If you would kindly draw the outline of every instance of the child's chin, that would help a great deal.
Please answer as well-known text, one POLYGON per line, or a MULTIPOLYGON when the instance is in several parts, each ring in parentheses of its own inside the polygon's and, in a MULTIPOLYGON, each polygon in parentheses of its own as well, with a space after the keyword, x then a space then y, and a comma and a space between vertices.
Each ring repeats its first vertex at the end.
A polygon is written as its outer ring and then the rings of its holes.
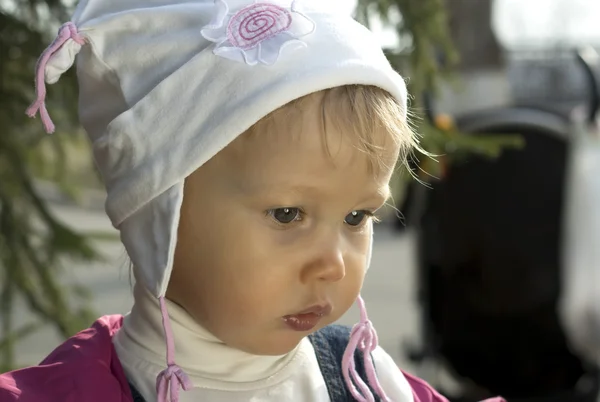
POLYGON ((261 342, 258 344, 252 345, 252 350, 244 350, 247 352, 255 355, 272 356, 279 356, 284 355, 294 350, 306 335, 302 335, 298 333, 281 333, 281 332, 271 337, 268 341, 261 342))
POLYGON ((274 356, 284 355, 294 350, 298 345, 303 338, 299 337, 293 341, 282 341, 276 345, 270 345, 269 350, 266 354, 274 356))

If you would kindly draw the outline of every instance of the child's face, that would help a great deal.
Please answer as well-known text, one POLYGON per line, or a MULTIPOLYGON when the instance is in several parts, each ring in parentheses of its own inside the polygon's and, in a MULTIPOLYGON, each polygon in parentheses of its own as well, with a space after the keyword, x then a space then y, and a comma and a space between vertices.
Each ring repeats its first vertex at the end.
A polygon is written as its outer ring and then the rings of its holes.
POLYGON ((364 211, 374 212, 384 204, 389 193, 388 187, 398 149, 386 133, 374 134, 374 142, 382 147, 387 168, 369 169, 369 157, 331 127, 326 136, 322 133, 320 105, 306 105, 301 121, 288 123, 292 129, 242 136, 189 177, 186 183, 174 269, 166 297, 180 305, 199 323, 226 344, 253 354, 280 355, 292 350, 303 337, 337 320, 347 311, 357 298, 363 282, 372 228, 371 220, 364 211), (294 328, 289 317, 316 305, 331 305, 330 313, 322 317, 311 330, 294 328), (293 127, 301 127, 301 132, 294 132, 293 127), (326 139, 329 153, 323 145, 326 139))

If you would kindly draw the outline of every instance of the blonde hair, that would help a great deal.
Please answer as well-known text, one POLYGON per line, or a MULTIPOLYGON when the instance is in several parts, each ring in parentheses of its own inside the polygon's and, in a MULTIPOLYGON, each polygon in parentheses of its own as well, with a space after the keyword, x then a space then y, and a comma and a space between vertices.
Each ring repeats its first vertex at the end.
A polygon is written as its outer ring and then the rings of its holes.
MULTIPOLYGON (((328 124, 332 124, 335 128, 349 137, 357 148, 368 155, 372 165, 380 168, 385 166, 382 145, 378 145, 374 140, 375 134, 384 130, 399 149, 397 160, 399 167, 407 169, 410 173, 409 158, 414 151, 422 151, 419 145, 419 137, 412 128, 406 115, 405 105, 399 103, 393 96, 383 89, 374 86, 360 85, 346 85, 316 92, 295 100, 274 111, 258 122, 247 131, 248 135, 252 136, 258 133, 273 132, 273 125, 284 124, 288 125, 293 121, 295 125, 301 120, 291 116, 295 111, 302 110, 302 106, 311 102, 321 102, 321 124, 325 133, 328 124)), ((326 147, 327 141, 323 140, 326 147)))

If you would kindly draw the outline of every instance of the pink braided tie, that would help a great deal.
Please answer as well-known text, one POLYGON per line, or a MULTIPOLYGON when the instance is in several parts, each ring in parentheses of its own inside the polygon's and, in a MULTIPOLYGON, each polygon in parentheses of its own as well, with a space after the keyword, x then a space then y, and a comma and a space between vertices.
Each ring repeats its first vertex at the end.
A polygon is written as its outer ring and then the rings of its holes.
POLYGON ((175 352, 174 341, 167 309, 164 297, 160 297, 159 299, 163 323, 167 346, 166 359, 167 357, 167 368, 160 373, 157 377, 156 385, 156 389, 158 397, 158 402, 179 402, 179 391, 181 387, 186 391, 192 390, 193 386, 190 379, 182 369, 174 363, 174 358, 175 352))
POLYGON ((51 57, 70 39, 81 45, 85 44, 85 38, 79 34, 76 26, 71 22, 66 22, 59 30, 57 37, 49 47, 44 50, 37 63, 36 68, 35 81, 36 99, 29 107, 26 111, 27 116, 34 118, 39 111, 42 122, 47 133, 54 133, 55 127, 46 108, 45 101, 46 97, 45 74, 46 67, 51 57))
POLYGON ((378 395, 382 401, 386 402, 390 401, 381 386, 377 378, 371 354, 378 347, 378 338, 375 330, 367 315, 364 301, 360 295, 357 300, 360 311, 360 322, 353 327, 348 345, 344 353, 342 364, 343 375, 346 383, 355 400, 359 402, 374 402, 374 398, 367 385, 360 377, 356 370, 354 356, 357 349, 363 353, 364 365, 366 370, 368 382, 378 395), (360 390, 356 388, 355 383, 360 390))
POLYGON ((164 402, 168 401, 175 402, 179 401, 179 391, 180 387, 187 391, 193 387, 189 378, 181 368, 174 364, 169 366, 158 375, 156 385, 157 393, 159 402, 164 402), (166 398, 170 395, 170 399, 166 398))

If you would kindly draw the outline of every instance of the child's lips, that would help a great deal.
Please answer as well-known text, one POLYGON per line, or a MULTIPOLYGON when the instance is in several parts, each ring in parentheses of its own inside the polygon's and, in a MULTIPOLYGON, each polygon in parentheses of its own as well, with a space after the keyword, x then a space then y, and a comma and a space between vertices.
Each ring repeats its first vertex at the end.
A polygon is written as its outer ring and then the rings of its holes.
POLYGON ((283 321, 293 330, 302 332, 309 331, 315 327, 322 318, 330 314, 332 310, 332 306, 329 304, 324 304, 320 305, 316 305, 297 313, 290 315, 283 316, 283 321))

